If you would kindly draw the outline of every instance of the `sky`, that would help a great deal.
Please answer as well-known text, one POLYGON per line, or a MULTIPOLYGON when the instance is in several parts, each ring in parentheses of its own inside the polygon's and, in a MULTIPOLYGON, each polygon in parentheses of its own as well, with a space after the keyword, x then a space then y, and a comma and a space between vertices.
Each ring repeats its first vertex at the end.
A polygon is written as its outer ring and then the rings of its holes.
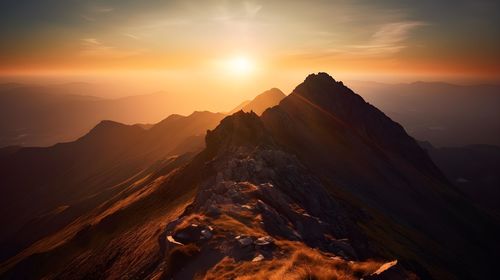
POLYGON ((413 1, 405 0, 270 1, 102 0, 0 0, 0 81, 65 82, 89 82, 112 83, 127 88, 145 91, 160 90, 174 91, 191 96, 202 91, 215 93, 215 98, 228 97, 221 102, 234 102, 243 96, 250 96, 273 86, 289 91, 309 73, 323 70, 343 80, 366 80, 390 82, 425 80, 473 83, 500 82, 500 0, 413 1))

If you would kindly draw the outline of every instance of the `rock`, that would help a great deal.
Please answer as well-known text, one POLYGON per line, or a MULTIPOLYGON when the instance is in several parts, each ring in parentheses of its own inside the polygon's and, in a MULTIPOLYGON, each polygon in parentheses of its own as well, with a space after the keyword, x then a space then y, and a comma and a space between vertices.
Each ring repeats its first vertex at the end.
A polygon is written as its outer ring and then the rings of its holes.
POLYGON ((174 244, 181 245, 185 245, 177 241, 170 235, 169 234, 166 238, 169 242, 174 244))
POLYGON ((406 270, 395 260, 393 261, 382 264, 379 269, 370 275, 363 279, 370 280, 401 280, 399 279, 406 280, 417 280, 420 278, 413 273, 406 270))
POLYGON ((210 217, 217 217, 221 214, 220 210, 216 207, 212 205, 210 205, 206 211, 206 215, 210 217))
POLYGON ((244 204, 246 205, 242 205, 241 207, 246 209, 249 210, 253 210, 253 207, 250 205, 244 204))
POLYGON ((252 259, 252 262, 258 262, 264 260, 264 256, 261 254, 258 255, 252 259))
POLYGON ((194 223, 182 229, 177 230, 172 236, 175 240, 183 244, 187 244, 199 242, 201 240, 205 240, 210 239, 213 235, 210 229, 203 225, 199 225, 194 223))
POLYGON ((252 238, 248 237, 237 236, 236 238, 241 246, 245 247, 251 245, 253 242, 252 238))
POLYGON ((333 251, 337 253, 345 258, 350 259, 357 259, 357 255, 354 249, 350 244, 348 239, 335 239, 330 241, 333 248, 333 251))
POLYGON ((269 236, 263 236, 265 237, 261 237, 256 240, 255 240, 254 244, 258 246, 266 246, 270 245, 274 243, 274 240, 269 236))
POLYGON ((209 239, 213 236, 212 232, 208 229, 203 229, 201 232, 201 239, 209 239))

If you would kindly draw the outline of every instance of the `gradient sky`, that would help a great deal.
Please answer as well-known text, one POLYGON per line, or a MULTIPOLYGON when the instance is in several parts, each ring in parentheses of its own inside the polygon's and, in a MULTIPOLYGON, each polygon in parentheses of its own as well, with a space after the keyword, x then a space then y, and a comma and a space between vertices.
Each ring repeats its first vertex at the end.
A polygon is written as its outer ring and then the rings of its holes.
POLYGON ((189 82, 193 78, 217 84, 217 78, 226 84, 229 79, 237 87, 257 83, 263 91, 268 86, 280 86, 287 89, 301 80, 305 74, 316 71, 327 71, 345 79, 395 80, 441 80, 500 81, 500 0, 408 1, 403 0, 273 1, 243 1, 79 0, 0 0, 0 74, 4 77, 27 76, 53 76, 94 77, 157 76, 165 81, 189 82), (252 68, 239 74, 231 64, 238 57, 245 58, 252 68), (275 84, 289 80, 291 85, 275 84))

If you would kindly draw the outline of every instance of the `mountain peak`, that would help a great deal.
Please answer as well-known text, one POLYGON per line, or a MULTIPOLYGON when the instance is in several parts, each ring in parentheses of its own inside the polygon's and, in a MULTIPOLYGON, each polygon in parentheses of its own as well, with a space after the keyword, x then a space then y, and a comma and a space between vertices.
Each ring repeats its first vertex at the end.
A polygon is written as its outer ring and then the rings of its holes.
POLYGON ((350 105, 354 105, 351 103, 365 103, 362 98, 347 87, 341 81, 337 81, 330 75, 324 72, 320 72, 316 74, 313 73, 307 76, 303 83, 297 86, 292 93, 298 94, 318 104, 329 105, 332 103, 342 103, 346 102, 350 105))
POLYGON ((286 96, 279 88, 275 88, 275 87, 265 91, 256 97, 257 98, 263 96, 276 96, 282 98, 284 98, 286 96))
POLYGON ((327 73, 325 72, 318 72, 317 74, 313 73, 308 75, 305 80, 305 82, 316 82, 320 81, 327 82, 336 82, 334 78, 327 73))
POLYGON ((267 90, 256 96, 253 100, 244 102, 232 110, 231 113, 234 113, 241 110, 245 112, 249 112, 254 111, 257 115, 261 115, 266 109, 278 105, 280 101, 286 97, 286 96, 280 89, 276 88, 272 88, 267 90))
POLYGON ((406 132, 402 126, 392 120, 375 107, 368 103, 364 99, 349 88, 326 73, 321 72, 317 74, 310 74, 304 81, 295 88, 291 94, 280 103, 281 109, 300 115, 312 112, 320 119, 329 120, 339 128, 355 135, 361 140, 379 150, 390 151, 399 155, 420 167, 425 168, 436 175, 437 171, 427 156, 412 138, 406 132), (309 108, 307 112, 304 108, 309 108))
POLYGON ((224 118, 214 130, 208 130, 206 137, 206 145, 208 149, 218 150, 223 147, 257 146, 261 144, 266 144, 273 143, 263 124, 259 117, 253 112, 245 112, 241 110, 232 115, 224 118))
POLYGON ((136 137, 143 133, 144 129, 137 125, 128 125, 113 121, 109 120, 102 120, 93 128, 85 135, 79 139, 86 141, 91 141, 92 138, 94 142, 95 141, 103 141, 106 139, 114 139, 117 135, 121 135, 123 137, 136 137))
POLYGON ((110 120, 101 120, 95 127, 90 130, 89 134, 100 134, 107 131, 112 130, 116 131, 117 130, 126 129, 130 127, 130 126, 125 124, 110 120))

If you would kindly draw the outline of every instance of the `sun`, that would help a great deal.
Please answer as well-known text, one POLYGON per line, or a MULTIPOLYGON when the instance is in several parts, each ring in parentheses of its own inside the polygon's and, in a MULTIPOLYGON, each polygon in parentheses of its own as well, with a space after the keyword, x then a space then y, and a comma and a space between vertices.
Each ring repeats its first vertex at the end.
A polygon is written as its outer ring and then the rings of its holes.
POLYGON ((247 57, 243 56, 237 56, 230 59, 229 58, 228 65, 228 70, 235 74, 241 75, 245 75, 251 73, 254 69, 254 64, 252 60, 247 57))

